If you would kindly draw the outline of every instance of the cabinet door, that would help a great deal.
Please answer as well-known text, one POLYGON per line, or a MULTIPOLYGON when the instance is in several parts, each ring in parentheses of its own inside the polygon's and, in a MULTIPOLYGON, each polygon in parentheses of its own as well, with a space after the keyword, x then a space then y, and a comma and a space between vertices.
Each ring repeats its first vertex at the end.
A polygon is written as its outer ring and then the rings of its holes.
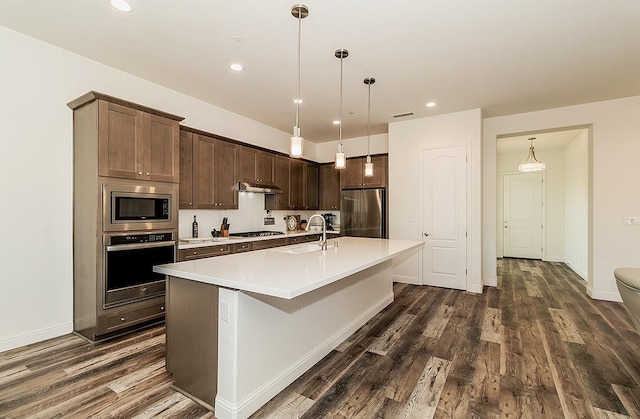
POLYGON ((333 164, 322 164, 320 167, 320 210, 340 210, 340 170, 336 169, 333 164))
POLYGON ((305 171, 304 176, 305 180, 304 184, 305 188, 304 197, 304 207, 308 210, 314 210, 319 208, 319 167, 317 164, 309 163, 305 163, 304 166, 305 171))
POLYGON ((289 159, 284 157, 276 156, 275 158, 274 173, 274 184, 282 189, 282 194, 269 194, 265 196, 265 208, 270 210, 279 209, 285 210, 290 208, 289 205, 289 159))
POLYGON ((346 162, 346 168, 342 170, 340 175, 341 179, 341 185, 342 189, 351 188, 361 188, 363 185, 363 168, 364 164, 362 158, 349 158, 346 162))
POLYGON ((257 182, 262 183, 269 185, 274 185, 274 162, 275 158, 273 154, 268 153, 264 152, 258 152, 256 158, 256 178, 257 182))
POLYGON ((213 173, 214 177, 214 201, 217 209, 238 209, 238 191, 233 189, 237 181, 237 147, 235 144, 219 140, 215 140, 214 147, 215 148, 213 162, 214 169, 213 173))
POLYGON ((192 209, 193 207, 193 134, 185 131, 180 131, 180 162, 179 193, 179 209, 192 209))
POLYGON ((214 168, 215 140, 204 136, 193 134, 193 162, 194 166, 193 179, 193 198, 194 208, 209 209, 218 209, 214 197, 214 168))
POLYGON ((148 180, 167 182, 179 182, 179 125, 177 121, 150 114, 144 113, 143 116, 144 120, 143 165, 143 179, 148 180))
POLYGON ((289 162, 289 207, 292 209, 304 209, 304 164, 302 161, 291 159, 289 162))
POLYGON ((387 187, 386 175, 387 171, 387 155, 380 155, 378 156, 372 156, 373 170, 373 177, 363 177, 363 187, 387 187))
POLYGON ((103 101, 99 101, 98 117, 99 121, 99 175, 104 176, 136 179, 143 175, 142 149, 143 145, 143 123, 142 112, 131 109, 127 107, 103 101))
POLYGON ((244 182, 252 182, 256 181, 257 177, 256 173, 257 167, 257 150, 242 146, 238 146, 238 175, 239 181, 244 182))

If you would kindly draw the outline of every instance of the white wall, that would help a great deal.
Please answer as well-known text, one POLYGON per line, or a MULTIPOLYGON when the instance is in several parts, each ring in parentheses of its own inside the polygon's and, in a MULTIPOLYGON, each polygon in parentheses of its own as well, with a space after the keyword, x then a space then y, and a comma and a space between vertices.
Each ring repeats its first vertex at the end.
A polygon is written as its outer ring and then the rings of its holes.
POLYGON ((640 194, 632 181, 640 178, 640 166, 637 159, 640 154, 640 96, 631 97, 515 115, 485 119, 483 131, 483 225, 483 274, 487 284, 496 284, 496 137, 504 135, 579 126, 592 126, 591 137, 591 162, 589 177, 592 192, 589 200, 591 224, 589 243, 588 293, 594 298, 620 301, 613 274, 615 268, 621 266, 638 266, 640 259, 640 225, 623 225, 623 216, 640 214, 640 194))
MULTIPOLYGON (((0 249, 2 272, 0 281, 0 351, 70 332, 72 328, 72 112, 65 104, 92 89, 127 100, 186 117, 183 124, 278 151, 288 152, 289 134, 232 113, 7 29, 0 26, 0 56, 4 57, 0 70, 0 131, 2 146, 0 157, 0 178, 2 234, 0 249)), ((305 156, 315 156, 314 144, 305 144, 305 156)))
MULTIPOLYGON (((544 207, 544 225, 543 260, 564 262, 565 240, 565 172, 564 164, 565 154, 563 149, 536 150, 536 157, 546 165, 546 169, 543 173, 545 202, 544 207)), ((518 173, 517 168, 527 155, 528 148, 524 148, 521 153, 514 153, 500 154, 497 159, 497 185, 498 191, 496 195, 497 199, 496 203, 497 217, 496 232, 497 256, 502 258, 503 244, 503 231, 502 227, 503 213, 503 175, 507 173, 518 173)))
MULTIPOLYGON (((362 137, 357 137, 349 139, 343 139, 343 149, 346 156, 350 157, 367 155, 368 147, 367 136, 362 137)), ((315 160, 321 163, 325 163, 334 161, 338 146, 338 141, 332 141, 323 143, 316 144, 316 151, 315 160)), ((371 154, 379 154, 388 153, 389 149, 389 134, 371 135, 371 154)))
MULTIPOLYGON (((475 109, 467 111, 400 122, 390 123, 389 128, 389 222, 390 238, 422 240, 420 183, 421 173, 421 158, 423 149, 456 144, 468 144, 469 156, 468 168, 471 181, 468 185, 468 206, 470 210, 467 223, 468 227, 467 257, 468 273, 467 290, 482 293, 481 245, 482 230, 481 219, 481 137, 482 127, 481 110, 475 109)), ((415 279, 415 272, 421 272, 422 260, 418 252, 394 267, 394 275, 409 283, 422 283, 421 277, 415 279)))
POLYGON ((589 201, 588 178, 588 143, 589 131, 585 129, 565 148, 565 262, 584 279, 588 279, 588 209, 589 201))

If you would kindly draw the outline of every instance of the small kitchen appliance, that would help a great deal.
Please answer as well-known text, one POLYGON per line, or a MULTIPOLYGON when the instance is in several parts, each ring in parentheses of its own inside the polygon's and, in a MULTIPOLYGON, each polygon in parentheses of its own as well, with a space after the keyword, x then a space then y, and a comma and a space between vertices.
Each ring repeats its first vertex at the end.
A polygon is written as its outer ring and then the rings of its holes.
POLYGON ((326 230, 329 231, 335 230, 333 226, 335 222, 335 214, 327 213, 323 214, 322 215, 325 220, 326 226, 326 230))

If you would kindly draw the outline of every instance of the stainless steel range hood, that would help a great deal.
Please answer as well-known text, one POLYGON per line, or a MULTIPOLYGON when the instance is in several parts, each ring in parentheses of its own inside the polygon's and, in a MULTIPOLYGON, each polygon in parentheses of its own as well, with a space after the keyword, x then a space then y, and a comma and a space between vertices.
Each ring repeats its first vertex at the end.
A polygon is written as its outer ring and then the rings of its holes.
POLYGON ((244 182, 240 182, 234 185, 234 189, 243 192, 250 192, 268 194, 279 194, 283 192, 280 188, 274 185, 269 185, 257 183, 244 182))

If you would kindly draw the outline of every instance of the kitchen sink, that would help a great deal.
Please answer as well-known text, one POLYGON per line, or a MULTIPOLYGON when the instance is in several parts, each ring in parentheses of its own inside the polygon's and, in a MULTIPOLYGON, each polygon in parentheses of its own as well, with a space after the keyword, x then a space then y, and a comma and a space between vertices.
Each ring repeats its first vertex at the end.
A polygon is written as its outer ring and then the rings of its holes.
MULTIPOLYGON (((282 248, 272 249, 272 251, 276 252, 292 254, 300 254, 318 251, 320 251, 323 249, 316 242, 311 244, 305 244, 296 246, 286 247, 282 248)), ((329 249, 335 246, 332 244, 328 244, 329 249)))

